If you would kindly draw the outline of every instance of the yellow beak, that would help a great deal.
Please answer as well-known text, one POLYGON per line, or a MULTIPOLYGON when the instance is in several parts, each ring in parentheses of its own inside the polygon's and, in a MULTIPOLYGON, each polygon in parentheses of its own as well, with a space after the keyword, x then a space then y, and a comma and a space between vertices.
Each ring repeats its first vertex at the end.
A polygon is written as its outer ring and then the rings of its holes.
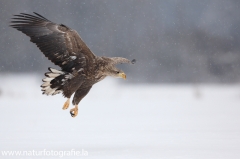
POLYGON ((119 76, 125 80, 126 78, 126 74, 124 73, 120 73, 119 76))

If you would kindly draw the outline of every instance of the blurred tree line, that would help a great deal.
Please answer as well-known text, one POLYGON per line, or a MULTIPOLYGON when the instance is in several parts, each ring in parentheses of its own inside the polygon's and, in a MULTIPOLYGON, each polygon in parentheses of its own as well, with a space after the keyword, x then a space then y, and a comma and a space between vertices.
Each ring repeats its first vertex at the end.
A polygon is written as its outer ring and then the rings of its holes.
POLYGON ((78 31, 82 38, 94 53, 99 56, 119 56, 131 59, 136 58, 137 62, 135 66, 120 66, 129 76, 130 82, 150 82, 173 83, 211 83, 220 82, 227 83, 238 82, 240 78, 240 4, 240 0, 167 0, 125 0, 121 1, 103 0, 67 1, 43 0, 39 1, 25 0, 20 1, 8 0, 0 0, 0 29, 1 33, 0 44, 0 72, 38 72, 42 74, 47 70, 47 66, 55 67, 43 56, 35 45, 29 42, 29 38, 8 26, 11 16, 22 12, 29 13, 36 12, 57 23, 62 23, 78 31))

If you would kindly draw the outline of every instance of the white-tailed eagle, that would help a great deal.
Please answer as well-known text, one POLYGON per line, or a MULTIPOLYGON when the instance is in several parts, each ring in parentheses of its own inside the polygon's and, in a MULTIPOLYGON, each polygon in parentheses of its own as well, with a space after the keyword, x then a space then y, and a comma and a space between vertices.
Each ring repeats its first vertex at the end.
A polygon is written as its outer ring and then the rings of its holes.
POLYGON ((123 63, 135 63, 136 60, 129 61, 128 59, 119 57, 99 57, 92 53, 91 51, 83 41, 77 32, 73 30, 65 25, 61 24, 60 25, 52 22, 40 15, 36 13, 33 15, 22 13, 18 15, 14 15, 13 22, 12 20, 10 26, 22 32, 30 37, 30 41, 36 44, 43 54, 56 65, 60 66, 61 70, 49 68, 49 72, 45 73, 46 78, 43 79, 43 84, 41 85, 43 94, 50 95, 54 95, 61 93, 68 99, 63 106, 63 110, 69 108, 70 98, 74 93, 72 103, 75 107, 69 111, 72 117, 77 116, 78 112, 78 105, 81 100, 86 96, 94 84, 102 80, 107 76, 111 76, 126 79, 125 73, 121 70, 115 67, 116 64, 123 63))

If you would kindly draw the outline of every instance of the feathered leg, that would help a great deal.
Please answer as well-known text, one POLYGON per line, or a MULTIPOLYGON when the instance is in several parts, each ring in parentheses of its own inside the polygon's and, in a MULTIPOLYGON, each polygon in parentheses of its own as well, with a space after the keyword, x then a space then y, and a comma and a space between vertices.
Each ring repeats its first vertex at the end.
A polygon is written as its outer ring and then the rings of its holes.
MULTIPOLYGON (((81 85, 83 82, 82 77, 78 76, 74 77, 71 77, 72 78, 68 79, 66 83, 64 83, 63 87, 62 85, 63 94, 67 99, 67 100, 64 104, 62 109, 65 110, 69 107, 70 103, 70 98, 75 91, 77 91, 77 90, 81 85)), ((66 81, 66 79, 65 79, 61 79, 62 82, 63 80, 66 81)), ((67 78, 65 77, 70 78, 67 76, 64 77, 67 78)), ((77 112, 77 110, 74 111, 77 112)))
POLYGON ((84 88, 81 87, 75 92, 74 97, 72 102, 75 107, 70 110, 70 113, 72 117, 76 117, 78 114, 78 103, 87 95, 90 90, 92 86, 84 88))

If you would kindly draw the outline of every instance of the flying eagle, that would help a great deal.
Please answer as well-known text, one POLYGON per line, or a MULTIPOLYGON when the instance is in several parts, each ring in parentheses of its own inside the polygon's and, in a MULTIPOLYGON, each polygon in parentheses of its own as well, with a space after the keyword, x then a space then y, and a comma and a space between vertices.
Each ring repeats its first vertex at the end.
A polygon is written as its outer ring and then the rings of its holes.
POLYGON ((130 63, 134 64, 136 61, 135 59, 131 61, 125 58, 119 57, 100 57, 95 55, 84 42, 76 31, 63 24, 57 24, 52 22, 39 14, 34 12, 34 15, 23 13, 14 16, 10 26, 22 32, 30 37, 30 41, 36 44, 43 54, 52 62, 56 65, 60 66, 61 70, 54 69, 49 67, 49 72, 45 73, 46 78, 43 79, 43 84, 41 85, 43 94, 50 95, 55 95, 61 92, 67 99, 63 106, 63 110, 69 108, 70 98, 74 93, 72 103, 75 107, 69 111, 72 117, 74 117, 78 115, 78 104, 88 93, 94 84, 102 80, 107 76, 111 76, 126 79, 125 73, 121 70, 115 67, 116 64, 125 63, 130 63))

